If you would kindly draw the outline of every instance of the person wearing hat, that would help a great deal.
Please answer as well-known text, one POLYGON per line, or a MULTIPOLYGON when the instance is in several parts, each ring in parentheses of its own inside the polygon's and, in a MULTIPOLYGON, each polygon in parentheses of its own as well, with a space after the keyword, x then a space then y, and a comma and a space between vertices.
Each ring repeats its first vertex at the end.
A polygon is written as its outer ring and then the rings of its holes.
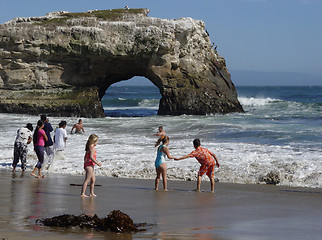
POLYGON ((14 145, 14 159, 12 164, 13 168, 13 172, 15 172, 16 167, 19 160, 20 158, 21 164, 21 168, 23 172, 25 171, 26 167, 26 159, 28 150, 28 146, 32 141, 32 135, 33 127, 31 123, 28 123, 26 126, 21 128, 17 130, 17 134, 16 139, 14 145))

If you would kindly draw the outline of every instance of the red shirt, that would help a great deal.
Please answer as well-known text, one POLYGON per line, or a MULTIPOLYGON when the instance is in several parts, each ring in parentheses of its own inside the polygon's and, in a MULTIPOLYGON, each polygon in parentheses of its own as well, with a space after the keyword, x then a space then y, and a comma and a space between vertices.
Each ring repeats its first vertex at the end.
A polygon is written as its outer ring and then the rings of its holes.
POLYGON ((213 157, 211 152, 206 148, 202 148, 200 145, 196 150, 193 151, 189 154, 187 154, 191 157, 195 157, 201 165, 210 165, 215 164, 215 162, 214 157, 213 157))

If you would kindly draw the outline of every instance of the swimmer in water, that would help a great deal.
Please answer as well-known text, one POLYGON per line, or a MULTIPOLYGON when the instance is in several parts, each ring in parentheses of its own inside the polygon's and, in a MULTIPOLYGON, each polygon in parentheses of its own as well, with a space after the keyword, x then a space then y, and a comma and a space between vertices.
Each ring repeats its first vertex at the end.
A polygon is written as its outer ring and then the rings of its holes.
POLYGON ((74 124, 74 125, 71 130, 71 134, 73 134, 73 130, 75 129, 75 132, 76 134, 79 133, 77 134, 81 133, 85 133, 83 126, 83 122, 82 119, 79 119, 78 123, 74 124))

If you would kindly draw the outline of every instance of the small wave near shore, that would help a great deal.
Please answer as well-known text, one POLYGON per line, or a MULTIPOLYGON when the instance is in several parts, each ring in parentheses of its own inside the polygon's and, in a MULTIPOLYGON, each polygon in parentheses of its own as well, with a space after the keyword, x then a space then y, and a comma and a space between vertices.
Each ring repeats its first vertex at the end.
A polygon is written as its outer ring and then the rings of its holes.
MULTIPOLYGON (((99 136, 98 151, 98 158, 104 166, 96 168, 96 174, 104 176, 149 179, 155 178, 154 162, 156 154, 156 149, 153 145, 157 138, 153 135, 159 125, 163 125, 166 132, 170 138, 169 148, 172 155, 179 156, 190 153, 193 149, 192 142, 194 138, 200 138, 203 146, 215 152, 221 164, 220 168, 216 169, 215 176, 220 182, 256 184, 265 183, 264 179, 269 175, 275 175, 279 180, 278 185, 297 187, 322 188, 321 158, 322 154, 322 120, 321 116, 322 108, 319 92, 313 94, 308 87, 303 89, 295 88, 293 97, 285 96, 285 88, 280 88, 273 93, 271 88, 261 88, 261 94, 256 88, 247 87, 239 91, 239 99, 245 110, 246 114, 236 113, 224 115, 202 116, 156 116, 158 93, 143 97, 139 92, 131 96, 115 94, 114 99, 122 101, 123 106, 105 106, 103 108, 119 113, 102 119, 84 119, 85 135, 69 135, 64 158, 56 157, 53 167, 48 170, 51 172, 84 175, 83 164, 84 147, 89 134, 94 133, 99 136), (132 106, 124 106, 124 99, 128 101, 134 98, 142 99, 132 106), (299 101, 299 90, 302 95, 303 100, 299 101)), ((0 159, 0 168, 10 169, 13 155, 13 145, 17 129, 29 122, 35 125, 39 116, 7 114, 0 114, 1 130, 0 144, 2 151, 0 159)), ((199 166, 198 162, 193 158, 177 162, 172 160, 167 161, 169 179, 184 180, 195 180, 199 166)), ((33 168, 36 161, 36 155, 30 145, 27 163, 29 170, 33 168)), ((77 122, 78 118, 64 118, 67 122, 67 131, 69 132, 73 124, 77 122)), ((62 118, 49 118, 52 125, 56 127, 62 118)), ((121 92, 122 88, 116 91, 121 92)))

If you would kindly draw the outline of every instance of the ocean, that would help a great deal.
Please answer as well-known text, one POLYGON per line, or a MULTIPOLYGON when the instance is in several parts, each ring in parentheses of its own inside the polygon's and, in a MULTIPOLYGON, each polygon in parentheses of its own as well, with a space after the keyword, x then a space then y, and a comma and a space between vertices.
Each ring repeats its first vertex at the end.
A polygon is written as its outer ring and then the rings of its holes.
MULTIPOLYGON (((107 91, 102 101, 107 118, 83 118, 85 134, 69 134, 73 124, 77 122, 78 118, 48 117, 54 129, 62 119, 67 121, 68 140, 64 156, 57 153, 54 162, 48 171, 55 173, 63 173, 75 175, 84 175, 83 164, 84 149, 88 136, 92 133, 99 135, 99 142, 97 146, 98 154, 97 160, 102 163, 102 167, 95 167, 96 175, 106 176, 145 179, 151 179, 155 178, 154 162, 156 155, 154 144, 157 139, 153 134, 157 132, 158 126, 162 125, 170 140, 169 148, 171 155, 178 157, 190 153, 193 149, 192 141, 196 138, 200 138, 202 146, 206 147, 217 155, 221 166, 215 171, 215 178, 220 182, 244 184, 256 184, 263 183, 266 176, 270 174, 278 177, 280 186, 322 188, 322 86, 308 87, 287 87, 283 86, 269 87, 237 87, 239 101, 243 106, 245 113, 234 113, 223 115, 192 116, 188 115, 176 116, 158 116, 157 113, 160 96, 159 90, 153 86, 111 86, 107 91)), ((4 114, 0 112, 0 127, 1 131, 0 142, 1 149, 0 162, 0 169, 11 169, 13 154, 13 146, 17 129, 25 125, 29 122, 35 126, 39 117, 31 115, 4 114)), ((200 164, 192 157, 181 161, 167 160, 168 179, 191 181, 195 181, 200 164)), ((30 144, 27 160, 28 171, 32 169, 38 160, 30 144)))

